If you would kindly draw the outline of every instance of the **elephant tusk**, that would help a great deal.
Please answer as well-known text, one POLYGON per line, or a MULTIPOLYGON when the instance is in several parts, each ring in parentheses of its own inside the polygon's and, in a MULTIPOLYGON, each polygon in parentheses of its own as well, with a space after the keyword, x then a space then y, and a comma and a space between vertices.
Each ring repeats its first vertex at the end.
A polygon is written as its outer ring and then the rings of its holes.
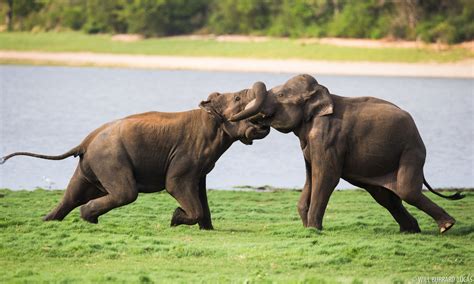
POLYGON ((250 117, 258 113, 264 102, 267 95, 266 87, 264 83, 262 82, 256 82, 249 91, 252 92, 255 97, 249 104, 247 104, 243 111, 240 112, 234 115, 230 118, 230 121, 237 121, 245 119, 250 117))

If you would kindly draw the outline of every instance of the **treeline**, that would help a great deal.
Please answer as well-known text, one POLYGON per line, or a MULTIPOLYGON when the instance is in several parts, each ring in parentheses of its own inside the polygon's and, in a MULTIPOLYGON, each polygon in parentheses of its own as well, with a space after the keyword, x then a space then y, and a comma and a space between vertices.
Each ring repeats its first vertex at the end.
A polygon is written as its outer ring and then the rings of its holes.
POLYGON ((474 39, 474 0, 0 0, 2 16, 7 30, 38 31, 61 30, 65 29, 80 30, 90 33, 136 33, 148 36, 165 36, 194 33, 235 34, 244 34, 297 37, 319 37, 384 38, 388 37, 403 39, 453 43, 474 39))

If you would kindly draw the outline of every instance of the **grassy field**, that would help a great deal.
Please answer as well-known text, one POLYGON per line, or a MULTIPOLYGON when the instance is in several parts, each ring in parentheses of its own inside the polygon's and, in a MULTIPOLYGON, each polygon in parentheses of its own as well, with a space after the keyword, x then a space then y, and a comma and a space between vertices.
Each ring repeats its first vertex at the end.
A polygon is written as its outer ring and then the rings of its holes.
POLYGON ((465 49, 454 47, 441 51, 424 48, 368 48, 346 47, 319 44, 315 43, 309 44, 304 44, 297 40, 289 39, 274 39, 263 42, 221 42, 211 39, 205 39, 193 40, 185 38, 161 38, 150 39, 134 42, 124 42, 112 41, 110 35, 88 35, 81 33, 66 32, 62 33, 23 33, 17 32, 11 33, 1 32, 0 37, 0 50, 34 51, 61 52, 84 52, 157 55, 188 56, 205 56, 284 59, 301 59, 339 61, 405 62, 448 62, 457 61, 474 57, 473 53, 465 49))
POLYGON ((474 208, 472 191, 461 201, 447 201, 426 193, 459 220, 456 226, 445 235, 438 234, 437 226, 429 217, 412 207, 408 208, 418 219, 424 233, 412 235, 398 233, 398 226, 384 209, 380 208, 365 191, 335 191, 326 214, 324 232, 302 228, 295 206, 299 193, 294 191, 250 192, 209 191, 209 198, 216 231, 201 231, 195 226, 169 227, 170 217, 177 204, 167 193, 142 195, 135 203, 112 211, 102 217, 98 226, 81 221, 76 208, 63 222, 42 222, 40 218, 56 205, 62 195, 62 191, 18 191, 0 190, 0 252, 0 283, 21 282, 70 282, 85 283, 108 282, 143 283, 162 282, 240 282, 371 283, 400 283, 417 282, 420 277, 474 276, 474 208))

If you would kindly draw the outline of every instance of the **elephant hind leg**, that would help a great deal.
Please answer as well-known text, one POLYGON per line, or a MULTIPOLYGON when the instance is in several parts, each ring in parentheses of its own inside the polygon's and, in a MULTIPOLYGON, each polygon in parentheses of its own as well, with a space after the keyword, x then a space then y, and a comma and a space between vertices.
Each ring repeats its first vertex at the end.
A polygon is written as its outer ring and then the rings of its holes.
POLYGON ((403 200, 412 205, 423 211, 429 215, 437 222, 441 234, 448 230, 455 224, 456 220, 447 213, 446 211, 436 204, 423 194, 421 192, 405 195, 402 198, 403 200))
POLYGON ((415 233, 421 232, 417 221, 407 210, 403 205, 401 199, 394 193, 388 189, 378 186, 363 186, 380 205, 387 209, 400 226, 400 232, 415 233))
POLYGON ((451 228, 456 222, 454 218, 449 215, 446 211, 432 201, 422 193, 423 175, 423 160, 416 159, 415 155, 404 154, 404 155, 400 161, 400 165, 397 177, 397 194, 401 199, 423 211, 430 216, 437 222, 440 232, 443 233, 451 228))
POLYGON ((45 221, 57 220, 60 221, 64 219, 73 209, 105 194, 97 188, 97 186, 93 184, 88 181, 81 175, 79 167, 78 167, 75 172, 69 183, 62 199, 58 206, 54 209, 47 215, 42 219, 45 221))
POLYGON ((130 168, 124 165, 117 170, 118 166, 114 168, 114 172, 108 168, 101 171, 100 174, 96 174, 99 180, 107 193, 107 194, 101 197, 91 200, 81 207, 81 217, 86 221, 93 223, 98 223, 98 217, 115 208, 131 203, 137 199, 138 195, 138 191, 133 174, 130 168))

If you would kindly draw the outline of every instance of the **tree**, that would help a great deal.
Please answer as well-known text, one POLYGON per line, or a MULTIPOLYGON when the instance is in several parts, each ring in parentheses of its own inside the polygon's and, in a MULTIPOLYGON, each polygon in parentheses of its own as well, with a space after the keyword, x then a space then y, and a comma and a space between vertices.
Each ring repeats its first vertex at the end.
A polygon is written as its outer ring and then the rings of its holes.
POLYGON ((14 30, 13 29, 13 0, 6 0, 7 4, 6 21, 7 30, 10 31, 14 30))

